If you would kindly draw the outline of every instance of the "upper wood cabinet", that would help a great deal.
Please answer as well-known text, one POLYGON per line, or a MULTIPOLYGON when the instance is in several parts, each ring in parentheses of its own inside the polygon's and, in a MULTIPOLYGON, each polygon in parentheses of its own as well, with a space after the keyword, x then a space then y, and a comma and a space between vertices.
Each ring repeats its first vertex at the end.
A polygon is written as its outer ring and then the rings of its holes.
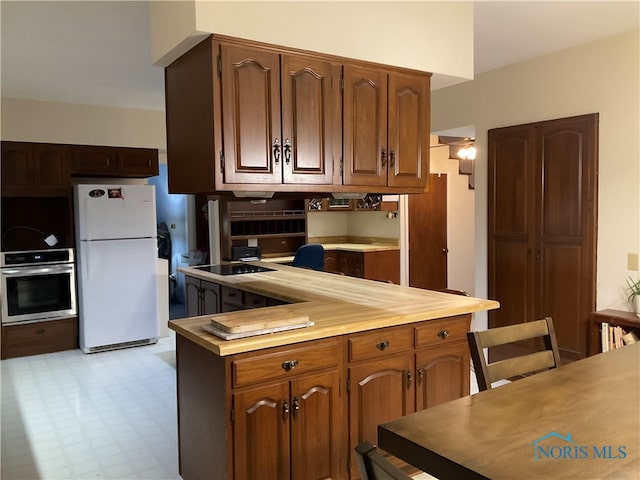
POLYGON ((158 175, 158 153, 157 149, 80 145, 74 145, 71 150, 72 160, 72 175, 83 176, 142 177, 148 177, 158 175))
POLYGON ((344 184, 349 185, 359 185, 389 187, 412 187, 425 188, 427 184, 429 164, 430 109, 429 105, 430 81, 429 74, 388 72, 379 68, 357 65, 344 65, 344 76, 343 126, 344 132, 344 184))
POLYGON ((346 59, 214 35, 200 43, 175 61, 165 69, 169 190, 173 193, 208 193, 218 191, 329 192, 421 193, 425 189, 428 169, 429 127, 429 74, 383 67, 353 60, 343 67, 346 59), (356 91, 347 97, 347 86, 352 80, 356 91), (392 153, 379 156, 380 148, 392 153), (368 88, 363 82, 373 81, 374 86, 368 88), (342 102, 351 102, 347 108, 342 102))
POLYGON ((68 146, 63 145, 2 141, 2 196, 67 196, 71 195, 70 168, 70 158, 68 146))
POLYGON ((292 55, 280 55, 271 51, 225 44, 213 47, 219 54, 222 120, 222 148, 224 179, 225 184, 244 183, 275 184, 285 183, 302 184, 332 184, 334 155, 334 147, 339 141, 339 119, 335 118, 339 103, 340 66, 323 60, 292 55))

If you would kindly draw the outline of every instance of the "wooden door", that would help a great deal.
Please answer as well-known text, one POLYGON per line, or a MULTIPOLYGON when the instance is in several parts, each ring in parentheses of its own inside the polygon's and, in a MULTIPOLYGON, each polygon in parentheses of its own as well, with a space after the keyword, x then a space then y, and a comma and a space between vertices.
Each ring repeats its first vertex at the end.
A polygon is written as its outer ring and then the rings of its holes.
POLYGON ((158 175, 158 153, 156 149, 133 148, 118 148, 115 150, 118 163, 119 176, 128 177, 148 177, 158 175))
POLYGON ((553 318, 561 354, 567 359, 583 358, 587 353, 585 323, 590 312, 595 310, 597 193, 597 160, 598 116, 593 114, 493 130, 489 132, 489 296, 501 302, 501 308, 490 312, 490 326, 499 326, 530 321, 549 316, 553 318))
POLYGON ((24 142, 16 142, 2 141, 2 163, 1 167, 2 187, 2 192, 3 196, 10 194, 29 194, 33 189, 33 156, 31 144, 24 142))
POLYGON ((196 278, 186 275, 185 278, 186 316, 190 317, 202 315, 200 305, 201 301, 200 280, 196 278))
POLYGON ((440 174, 431 174, 429 181, 429 193, 408 195, 409 235, 409 285, 413 287, 436 290, 447 287, 447 176, 440 174))
POLYGON ((263 50, 222 44, 220 48, 221 61, 222 119, 224 158, 224 183, 261 183, 266 184, 282 182, 282 149, 280 103, 280 63, 278 54, 263 50))
POLYGON ((429 102, 430 88, 430 76, 423 74, 403 74, 394 72, 389 74, 388 95, 388 187, 426 187, 429 176, 430 119, 430 106, 429 102))
POLYGON ((343 175, 343 181, 345 185, 358 185, 387 186, 387 73, 378 68, 350 65, 344 65, 343 70, 344 83, 343 98, 343 152, 344 156, 343 175))
POLYGON ((201 315, 210 315, 220 313, 220 285, 212 282, 205 281, 201 281, 202 309, 201 315))
POLYGON ((399 418, 415 411, 415 393, 413 381, 409 381, 409 375, 413 376, 413 353, 406 354, 365 363, 358 366, 349 366, 348 371, 349 393, 349 447, 352 454, 351 464, 353 477, 353 470, 357 464, 352 450, 361 442, 365 440, 377 444, 377 425, 399 418))
POLYGON ((98 146, 72 146, 72 173, 76 175, 97 176, 104 176, 117 175, 118 167, 114 149, 112 147, 98 146))
POLYGON ((282 383, 248 390, 233 395, 233 403, 235 418, 233 423, 234 465, 234 478, 250 480, 279 479, 290 479, 290 473, 290 424, 291 406, 289 400, 289 385, 287 381, 282 383))
POLYGON ((281 55, 282 135, 283 179, 284 183, 306 184, 333 184, 333 161, 341 156, 340 89, 340 80, 341 66, 324 60, 288 55, 281 55))
POLYGON ((495 327, 516 324, 534 320, 535 279, 534 272, 536 249, 536 210, 537 206, 535 173, 534 129, 526 125, 489 131, 489 148, 488 223, 489 241, 488 248, 489 298, 500 301, 500 308, 489 312, 490 326, 495 327))
POLYGON ((346 438, 344 425, 343 402, 340 392, 340 376, 338 371, 307 376, 291 382, 291 478, 315 480, 343 478, 346 465, 344 458, 345 445, 340 440, 346 438))
POLYGON ((424 349, 416 353, 416 409, 419 410, 430 407, 468 395, 470 388, 470 355, 467 343, 458 343, 431 349, 424 349))
POLYGON ((536 319, 549 316, 553 318, 556 335, 561 353, 567 358, 583 358, 586 354, 586 323, 590 313, 595 310, 596 277, 597 153, 597 114, 541 123, 536 130, 536 168, 540 182, 536 220, 537 224, 536 267, 537 294, 534 314, 536 319))

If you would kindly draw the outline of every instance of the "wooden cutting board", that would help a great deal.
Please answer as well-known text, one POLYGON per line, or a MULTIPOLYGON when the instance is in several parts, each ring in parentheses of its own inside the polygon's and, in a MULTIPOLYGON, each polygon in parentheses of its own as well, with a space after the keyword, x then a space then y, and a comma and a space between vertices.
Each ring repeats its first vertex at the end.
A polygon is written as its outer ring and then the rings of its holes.
POLYGON ((309 317, 284 308, 279 308, 275 309, 257 309, 252 312, 243 311, 241 316, 236 312, 228 314, 221 314, 211 319, 211 324, 217 329, 226 333, 240 333, 266 330, 283 327, 302 325, 307 325, 309 322, 309 317), (256 313, 248 318, 247 313, 256 313), (268 310, 263 312, 257 310, 268 310))

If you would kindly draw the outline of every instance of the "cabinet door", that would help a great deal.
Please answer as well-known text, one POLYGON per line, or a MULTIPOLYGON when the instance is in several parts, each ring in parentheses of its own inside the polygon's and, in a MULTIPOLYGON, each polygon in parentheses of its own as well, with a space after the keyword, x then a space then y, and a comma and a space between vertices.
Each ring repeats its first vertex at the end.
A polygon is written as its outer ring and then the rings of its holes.
POLYGON ((56 194, 71 195, 70 151, 68 146, 64 145, 46 144, 33 144, 33 161, 35 173, 35 187, 40 193, 45 194, 58 195, 56 194))
POLYGON ((344 65, 343 115, 343 148, 344 152, 343 181, 345 185, 359 185, 386 186, 387 180, 387 72, 378 68, 350 65, 344 65))
POLYGON ((118 169, 117 160, 112 147, 94 146, 72 146, 72 174, 76 175, 99 176, 107 176, 111 175, 116 176, 118 169))
POLYGON ((287 381, 275 385, 244 391, 233 395, 234 420, 233 424, 234 466, 234 478, 250 480, 277 479, 281 480, 290 478, 290 424, 291 406, 289 400, 289 385, 287 381))
POLYGON ((31 144, 22 142, 2 142, 2 163, 1 167, 2 187, 2 195, 17 193, 29 193, 33 188, 33 157, 31 144))
POLYGON ((340 394, 340 374, 336 371, 328 373, 312 375, 291 382, 291 409, 292 414, 291 431, 291 478, 315 480, 331 478, 335 479, 344 477, 343 470, 345 463, 342 459, 345 446, 342 439, 346 439, 343 417, 342 398, 340 394))
POLYGON ((186 311, 187 317, 197 316, 201 315, 200 302, 200 280, 190 276, 185 276, 186 304, 186 311))
POLYGON ((433 406, 468 395, 470 390, 470 361, 469 348, 466 342, 439 346, 435 348, 421 350, 416 353, 416 408, 419 410, 433 406))
POLYGON ((341 149, 341 127, 339 115, 340 98, 340 65, 317 59, 287 55, 281 55, 282 107, 283 171, 283 183, 308 184, 333 184, 333 160, 339 157, 341 149))
POLYGON ((411 352, 406 354, 365 363, 358 366, 352 366, 348 367, 349 397, 349 447, 352 454, 351 464, 353 469, 357 464, 353 450, 359 443, 366 440, 377 445, 377 426, 415 411, 415 393, 413 381, 413 364, 414 354, 411 352))
POLYGON ((430 109, 429 105, 430 83, 429 75, 421 74, 403 74, 394 72, 389 74, 388 123, 388 187, 426 187, 429 173, 430 119, 430 109))
POLYGON ((148 177, 158 175, 159 170, 158 163, 158 151, 154 149, 134 148, 117 148, 115 151, 118 167, 119 176, 132 177, 148 177))
POLYGON ((208 315, 220 313, 220 285, 212 282, 205 281, 201 281, 200 285, 202 298, 202 305, 201 315, 208 315))
POLYGON ((364 262, 364 278, 378 281, 391 282, 396 284, 400 284, 400 254, 399 250, 389 250, 385 251, 380 251, 366 252, 362 254, 364 262))
POLYGON ((282 148, 280 106, 280 80, 279 55, 268 51, 229 45, 220 45, 221 61, 222 118, 224 154, 224 183, 282 183, 282 148))
POLYGON ((333 273, 336 272, 341 272, 338 262, 339 251, 333 251, 325 250, 324 263, 324 271, 333 273))

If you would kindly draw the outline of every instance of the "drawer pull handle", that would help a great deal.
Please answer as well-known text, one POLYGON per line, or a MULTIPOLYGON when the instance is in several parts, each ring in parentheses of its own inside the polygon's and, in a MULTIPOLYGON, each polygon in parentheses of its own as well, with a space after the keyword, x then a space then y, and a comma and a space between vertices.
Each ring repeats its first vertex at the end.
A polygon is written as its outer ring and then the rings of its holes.
POLYGON ((448 330, 442 330, 438 332, 437 335, 440 339, 446 339, 449 335, 449 334, 448 330))
POLYGON ((296 360, 292 360, 290 361, 286 361, 282 363, 282 368, 287 372, 292 370, 298 365, 298 361, 296 360))
POLYGON ((390 346, 390 341, 388 340, 386 340, 382 342, 379 342, 376 346, 380 351, 384 351, 385 350, 390 346))

